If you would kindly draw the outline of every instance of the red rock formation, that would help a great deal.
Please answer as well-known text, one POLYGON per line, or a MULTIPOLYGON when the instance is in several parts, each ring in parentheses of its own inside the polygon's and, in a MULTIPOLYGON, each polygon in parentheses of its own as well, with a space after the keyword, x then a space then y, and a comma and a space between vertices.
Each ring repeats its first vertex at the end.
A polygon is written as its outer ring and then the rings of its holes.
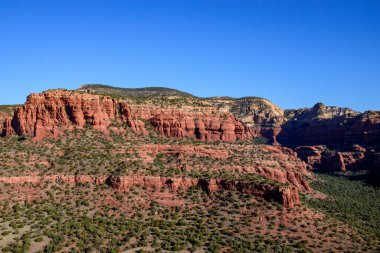
POLYGON ((282 168, 264 167, 254 167, 250 166, 246 167, 241 167, 233 166, 230 170, 236 171, 240 171, 245 173, 256 174, 274 181, 284 184, 289 183, 296 188, 300 190, 311 191, 310 187, 307 182, 311 177, 309 172, 301 170, 295 170, 293 166, 292 170, 287 170, 282 168))
POLYGON ((322 171, 339 171, 344 172, 348 169, 351 170, 355 170, 363 168, 363 166, 368 165, 368 160, 371 160, 370 156, 366 156, 366 149, 358 145, 353 145, 348 151, 342 152, 333 151, 329 150, 324 146, 305 146, 297 147, 295 150, 300 158, 307 163, 310 167, 318 169, 322 171))
POLYGON ((295 207, 295 205, 296 205, 300 203, 299 195, 297 191, 292 188, 281 188, 280 190, 281 202, 284 206, 285 207, 291 209, 295 207))
POLYGON ((199 184, 206 192, 211 193, 215 191, 223 189, 224 190, 237 191, 252 195, 258 196, 262 197, 266 199, 271 199, 276 201, 282 204, 287 208, 294 208, 295 205, 300 204, 299 196, 298 191, 295 187, 289 187, 287 188, 274 186, 263 184, 257 184, 253 182, 249 181, 241 181, 221 179, 213 179, 209 180, 200 180, 199 184))
POLYGON ((135 133, 140 134, 144 134, 144 135, 148 134, 148 132, 145 128, 144 122, 136 117, 131 111, 131 110, 128 104, 124 102, 118 102, 118 105, 123 122, 127 122, 128 125, 135 133))
POLYGON ((317 164, 320 164, 322 157, 321 152, 326 149, 325 148, 324 146, 302 146, 295 148, 295 152, 296 152, 299 158, 300 158, 312 167, 316 167, 317 164))
POLYGON ((40 140, 46 137, 57 136, 61 130, 68 129, 72 129, 75 127, 83 128, 87 124, 92 125, 95 129, 103 132, 107 132, 107 128, 115 117, 116 113, 116 105, 114 100, 108 97, 104 97, 93 95, 82 94, 64 91, 52 91, 39 94, 32 94, 28 96, 27 101, 24 106, 16 109, 12 122, 12 127, 18 135, 24 135, 33 134, 36 140, 40 140))
POLYGON ((361 162, 362 164, 366 157, 366 149, 358 145, 353 145, 349 150, 344 152, 340 152, 341 155, 344 163, 347 170, 352 170, 359 169, 360 166, 361 168, 361 162))
POLYGON ((169 178, 149 176, 135 177, 110 177, 106 180, 107 184, 115 189, 124 191, 128 190, 133 186, 139 185, 145 188, 158 191, 165 186, 174 192, 178 191, 180 189, 185 190, 191 187, 199 186, 208 193, 210 194, 216 191, 222 190, 227 190, 243 192, 249 194, 274 200, 282 204, 287 208, 294 208, 294 206, 300 203, 299 200, 298 190, 295 188, 280 188, 280 187, 262 184, 257 184, 251 181, 242 181, 219 179, 208 179, 180 178, 169 178))
POLYGON ((13 134, 14 132, 12 127, 11 126, 11 119, 7 113, 3 112, 0 111, 0 135, 3 136, 8 136, 13 134))
POLYGON ((28 96, 27 101, 24 106, 16 109, 11 125, 6 123, 3 131, 6 136, 13 134, 13 130, 19 135, 27 135, 32 134, 36 140, 40 140, 46 137, 56 137, 64 130, 70 130, 76 127, 82 128, 89 124, 96 130, 103 132, 107 134, 110 124, 114 121, 120 121, 126 123, 132 130, 138 134, 147 134, 143 119, 147 120, 162 134, 169 137, 187 137, 207 141, 220 141, 233 142, 239 139, 244 139, 251 138, 252 134, 245 126, 229 113, 224 114, 218 113, 212 114, 208 114, 208 108, 204 111, 188 110, 185 108, 159 108, 152 105, 148 110, 147 106, 137 109, 132 109, 125 101, 118 101, 109 97, 90 94, 84 94, 73 92, 58 90, 60 91, 50 91, 39 94, 32 94, 28 96))
POLYGON ((28 183, 38 185, 47 182, 55 182, 60 183, 64 182, 74 184, 81 184, 85 183, 98 184, 106 184, 114 189, 118 191, 128 191, 135 186, 140 186, 150 191, 160 191, 164 186, 174 192, 181 190, 186 190, 191 187, 198 186, 211 195, 214 191, 224 190, 237 191, 252 195, 257 196, 276 201, 284 205, 285 208, 294 208, 294 206, 300 203, 299 200, 298 190, 294 187, 281 187, 263 184, 258 184, 251 181, 244 181, 220 179, 207 179, 185 178, 158 177, 156 176, 141 176, 137 175, 133 176, 110 176, 106 177, 104 176, 74 175, 52 175, 48 176, 30 176, 8 177, 0 177, 0 182, 11 184, 23 184, 28 183))
POLYGON ((168 137, 178 137, 180 138, 185 137, 202 140, 203 141, 217 141, 234 142, 238 139, 247 139, 252 137, 250 130, 230 114, 222 115, 219 114, 211 115, 203 113, 191 112, 191 113, 180 110, 172 110, 174 109, 164 112, 162 111, 158 114, 153 116, 150 120, 151 125, 155 128, 162 134, 168 137))
POLYGON ((3 126, 1 130, 2 136, 9 136, 14 134, 14 131, 11 125, 11 120, 8 118, 6 118, 3 123, 3 126))
POLYGON ((28 96, 27 101, 24 106, 16 109, 12 121, 12 125, 6 125, 3 131, 7 136, 12 134, 13 131, 19 135, 33 135, 35 140, 40 140, 46 137, 58 137, 63 130, 70 130, 76 128, 83 128, 90 124, 94 129, 108 134, 110 124, 114 121, 121 121, 125 123, 134 131, 139 134, 148 134, 142 121, 133 117, 128 106, 125 102, 117 101, 109 97, 65 91, 50 91, 39 94, 32 94, 28 96))

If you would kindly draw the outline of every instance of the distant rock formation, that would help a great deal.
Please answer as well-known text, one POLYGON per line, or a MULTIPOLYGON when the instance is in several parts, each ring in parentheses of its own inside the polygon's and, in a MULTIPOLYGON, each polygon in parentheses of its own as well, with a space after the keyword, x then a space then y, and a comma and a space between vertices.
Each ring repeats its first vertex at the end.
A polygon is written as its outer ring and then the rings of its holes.
POLYGON ((376 171, 380 171, 380 167, 375 161, 380 149, 380 112, 370 111, 363 113, 359 113, 347 108, 329 107, 319 103, 312 108, 285 111, 285 116, 289 120, 283 124, 282 128, 276 139, 282 144, 294 148, 298 155, 302 159, 312 167, 324 172, 343 171, 356 171, 362 169, 368 170, 372 172, 376 171))
POLYGON ((342 149, 357 144, 364 146, 379 145, 380 141, 380 112, 368 111, 362 114, 347 108, 329 107, 319 103, 312 108, 296 110, 289 110, 285 111, 285 116, 288 120, 283 125, 276 139, 282 144, 291 147, 310 145, 326 145, 338 149, 342 149))

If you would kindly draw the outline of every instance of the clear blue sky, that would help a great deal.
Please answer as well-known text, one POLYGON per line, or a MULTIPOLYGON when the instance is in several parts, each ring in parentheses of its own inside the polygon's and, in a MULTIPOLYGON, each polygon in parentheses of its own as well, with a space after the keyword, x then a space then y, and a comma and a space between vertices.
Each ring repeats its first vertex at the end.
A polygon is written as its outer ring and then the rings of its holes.
POLYGON ((180 89, 200 96, 227 95, 237 97, 252 95, 267 98, 283 108, 296 108, 310 106, 317 102, 363 110, 380 110, 380 1, 353 0, 292 0, 258 0, 254 1, 224 0, 150 0, 123 0, 0 0, 0 104, 23 103, 27 94, 57 87, 73 89, 84 83, 100 83, 126 87, 163 86, 180 89))

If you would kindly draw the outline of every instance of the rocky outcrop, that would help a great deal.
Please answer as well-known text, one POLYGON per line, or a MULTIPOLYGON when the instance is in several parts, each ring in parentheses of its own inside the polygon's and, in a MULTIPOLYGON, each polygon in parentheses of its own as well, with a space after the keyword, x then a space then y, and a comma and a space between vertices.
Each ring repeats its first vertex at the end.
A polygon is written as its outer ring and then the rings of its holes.
POLYGON ((249 128, 254 137, 263 137, 267 139, 269 144, 278 144, 276 137, 281 130, 281 125, 284 121, 284 111, 280 108, 269 101, 265 99, 256 97, 247 97, 236 99, 215 97, 210 99, 212 105, 222 112, 229 112, 231 113, 244 124, 244 126, 249 128))
MULTIPOLYGON (((202 129, 202 122, 210 130, 199 134, 200 138, 214 140, 220 135, 220 139, 233 140, 234 134, 240 136, 241 125, 229 121, 223 123, 223 119, 217 117, 212 119, 216 124, 207 125, 208 120, 203 118, 223 114, 233 115, 244 127, 244 135, 251 137, 264 137, 269 140, 270 144, 280 144, 288 147, 326 145, 330 148, 343 151, 354 144, 358 144, 364 147, 374 146, 379 151, 380 135, 380 113, 375 111, 360 113, 348 108, 341 108, 317 103, 314 107, 292 110, 283 110, 264 98, 252 97, 236 98, 224 97, 198 98, 187 94, 183 96, 177 91, 177 95, 173 96, 168 93, 160 93, 158 97, 156 88, 148 88, 139 90, 123 89, 99 85, 90 85, 91 92, 111 94, 125 94, 129 97, 155 97, 154 106, 138 102, 130 104, 133 114, 140 118, 147 120, 151 119, 157 130, 168 136, 194 136, 192 131, 196 124, 192 115, 197 111, 203 119, 200 123, 199 129, 202 129), (177 97, 181 97, 180 106, 162 107, 162 104, 171 104, 177 97), (123 90, 128 93, 119 93, 123 90)), ((162 91, 170 91, 167 89, 158 88, 162 91)), ((83 89, 79 90, 88 91, 83 89)))
POLYGON ((224 189, 222 190, 237 191, 242 192, 248 194, 262 197, 268 200, 274 200, 282 204, 287 208, 294 208, 295 205, 300 204, 298 190, 294 187, 279 187, 270 185, 262 184, 257 184, 251 181, 241 181, 221 179, 216 179, 206 180, 202 179, 204 180, 200 180, 198 184, 202 187, 202 189, 209 193, 214 191, 224 189))
POLYGON ((295 150, 300 158, 304 161, 313 169, 317 169, 320 171, 339 171, 346 172, 346 164, 342 154, 343 153, 330 150, 323 146, 302 146, 295 149, 295 150))
POLYGON ((116 113, 116 102, 111 98, 94 95, 82 94, 65 91, 51 91, 38 94, 33 94, 29 95, 26 102, 23 106, 16 109, 12 121, 12 127, 17 135, 33 135, 36 140, 40 140, 46 137, 57 137, 62 130, 70 130, 75 127, 82 128, 88 125, 92 125, 95 129, 103 132, 107 132, 107 128, 115 117, 116 113))
POLYGON ((322 158, 322 152, 327 148, 324 146, 301 146, 294 149, 297 154, 297 156, 307 163, 307 164, 313 168, 317 167, 321 162, 322 158))
POLYGON ((282 184, 290 184, 296 188, 300 190, 311 191, 310 187, 308 184, 308 179, 312 178, 309 172, 305 171, 297 170, 293 168, 290 170, 282 168, 264 167, 255 167, 251 166, 243 167, 233 166, 230 170, 242 172, 243 173, 256 174, 268 179, 278 182, 282 184))
POLYGON ((3 134, 3 132, 5 124, 4 124, 6 120, 8 117, 9 116, 5 113, 3 112, 0 112, 0 133, 3 134))
POLYGON ((343 108, 332 106, 326 106, 321 103, 317 103, 314 107, 294 110, 286 110, 284 111, 266 99, 251 97, 238 99, 222 98, 212 98, 212 105, 221 111, 230 112, 241 121, 244 125, 249 127, 253 137, 265 137, 272 144, 280 144, 288 147, 326 145, 331 148, 342 151, 355 144, 361 145, 365 147, 374 146, 380 150, 380 112, 376 111, 368 111, 364 113, 360 113, 348 108, 343 108))
POLYGON ((0 132, 1 136, 9 136, 14 134, 14 131, 11 125, 11 120, 9 116, 4 113, 1 113, 0 111, 0 132))
POLYGON ((265 126, 281 125, 284 121, 284 114, 283 110, 269 101, 263 98, 253 97, 247 97, 236 99, 215 97, 211 99, 211 104, 215 107, 220 111, 225 112, 230 112, 238 118, 245 124, 249 126, 253 126, 258 125, 262 126, 267 125, 265 126))
POLYGON ((231 113, 225 112, 221 112, 210 106, 189 106, 185 105, 173 106, 168 106, 164 107, 152 104, 130 104, 131 112, 137 117, 149 122, 159 133, 168 137, 183 138, 191 138, 206 141, 217 141, 234 142, 237 140, 251 139, 253 135, 251 129, 234 117, 231 113))
POLYGON ((149 191, 159 191, 166 188, 175 193, 175 192, 188 189, 192 187, 199 187, 209 194, 219 190, 237 191, 275 201, 281 204, 286 208, 294 208, 294 206, 300 204, 298 190, 294 187, 281 187, 272 185, 262 184, 251 181, 244 181, 220 179, 207 179, 185 178, 160 177, 156 176, 100 176, 78 175, 51 175, 49 176, 30 176, 8 177, 0 177, 0 182, 11 184, 30 184, 37 185, 46 182, 66 183, 77 184, 105 184, 118 191, 129 191, 133 187, 139 186, 149 191))
POLYGON ((243 145, 231 144, 217 145, 213 146, 207 145, 191 145, 147 144, 142 144, 127 149, 113 150, 117 154, 136 154, 144 164, 153 163, 158 156, 174 156, 176 162, 175 166, 179 170, 188 172, 201 170, 204 168, 188 167, 189 162, 188 159, 192 160, 192 157, 206 157, 212 159, 222 160, 226 161, 234 157, 234 154, 256 149, 254 148, 260 148, 259 152, 264 156, 268 157, 253 164, 238 164, 232 161, 230 163, 222 162, 220 166, 212 166, 206 170, 210 173, 214 172, 218 173, 222 170, 231 174, 251 175, 255 174, 282 184, 289 184, 303 191, 311 191, 307 181, 313 176, 306 169, 306 163, 300 160, 297 156, 295 152, 288 148, 278 146, 264 145, 257 147, 243 145))
POLYGON ((364 146, 371 146, 376 147, 379 151, 380 147, 380 111, 368 111, 355 118, 356 119, 347 124, 352 124, 351 131, 348 132, 346 140, 352 143, 361 144, 364 146))

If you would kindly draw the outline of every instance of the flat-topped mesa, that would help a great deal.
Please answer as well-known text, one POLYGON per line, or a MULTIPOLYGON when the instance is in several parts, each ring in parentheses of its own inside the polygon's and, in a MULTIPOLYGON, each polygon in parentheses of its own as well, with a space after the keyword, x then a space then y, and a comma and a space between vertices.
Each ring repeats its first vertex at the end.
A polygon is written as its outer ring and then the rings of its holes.
POLYGON ((3 123, 3 135, 8 136, 14 132, 19 135, 33 135, 34 140, 40 140, 46 137, 58 137, 63 130, 71 130, 75 128, 83 128, 87 125, 91 126, 96 130, 107 133, 110 125, 115 121, 123 122, 138 134, 148 134, 142 119, 147 120, 152 126, 162 134, 169 137, 188 137, 205 141, 219 141, 233 142, 239 139, 248 139, 252 137, 251 131, 239 121, 231 113, 221 113, 209 114, 209 109, 195 111, 179 108, 170 107, 164 108, 152 105, 153 108, 147 109, 150 105, 146 107, 146 111, 136 110, 132 110, 129 104, 124 101, 105 96, 60 90, 54 90, 41 93, 29 95, 26 102, 23 106, 16 109, 11 124, 8 120, 3 123))

